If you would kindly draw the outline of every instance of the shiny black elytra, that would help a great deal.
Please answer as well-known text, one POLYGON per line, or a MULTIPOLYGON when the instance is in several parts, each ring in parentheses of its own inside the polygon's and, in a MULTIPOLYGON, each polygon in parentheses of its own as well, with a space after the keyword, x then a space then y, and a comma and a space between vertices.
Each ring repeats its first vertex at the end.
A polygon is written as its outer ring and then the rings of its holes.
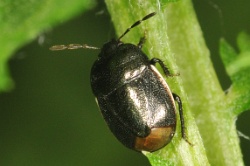
MULTIPOLYGON (((139 44, 135 45, 128 43, 124 44, 120 39, 124 36, 134 27, 140 24, 141 22, 150 18, 156 14, 155 12, 149 14, 142 19, 136 22, 129 28, 116 40, 114 39, 104 44, 98 57, 91 69, 91 82, 92 90, 96 98, 103 116, 111 131, 122 144, 131 149, 138 151, 146 151, 153 152, 163 147, 169 143, 174 135, 176 127, 176 113, 175 100, 178 104, 181 123, 181 129, 182 137, 189 143, 186 137, 181 98, 172 92, 162 76, 154 66, 157 62, 161 66, 166 76, 172 76, 168 69, 160 59, 154 58, 149 60, 147 56, 143 53, 141 49, 145 41, 145 37, 141 38, 139 44)), ((76 49, 81 48, 99 49, 88 45, 71 44, 67 46, 63 45, 58 45, 51 47, 51 50, 76 49)))

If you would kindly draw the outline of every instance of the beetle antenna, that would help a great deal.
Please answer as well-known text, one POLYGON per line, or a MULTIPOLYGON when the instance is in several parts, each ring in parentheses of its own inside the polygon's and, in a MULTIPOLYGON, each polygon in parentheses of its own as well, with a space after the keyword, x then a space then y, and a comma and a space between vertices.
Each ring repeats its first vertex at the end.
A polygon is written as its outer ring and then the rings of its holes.
POLYGON ((147 15, 140 20, 137 21, 124 32, 118 39, 119 42, 120 40, 120 39, 126 35, 131 29, 137 26, 143 22, 144 21, 154 16, 155 14, 156 16, 156 12, 152 12, 154 13, 151 13, 147 15))
POLYGON ((49 48, 50 50, 55 51, 63 50, 67 49, 71 50, 76 49, 82 49, 80 48, 87 49, 100 49, 100 48, 92 46, 91 46, 84 44, 70 44, 68 45, 55 45, 49 48))

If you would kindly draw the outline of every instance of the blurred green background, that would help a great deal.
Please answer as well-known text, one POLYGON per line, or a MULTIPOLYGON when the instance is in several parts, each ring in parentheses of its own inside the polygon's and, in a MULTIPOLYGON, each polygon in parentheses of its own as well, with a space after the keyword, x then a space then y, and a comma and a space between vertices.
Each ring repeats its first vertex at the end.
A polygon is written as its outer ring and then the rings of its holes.
MULTIPOLYGON (((9 62, 10 70, 12 76, 15 82, 15 89, 8 93, 0 93, 0 166, 39 166, 72 165, 76 166, 85 165, 125 165, 136 166, 141 165, 145 166, 149 164, 146 158, 139 153, 129 150, 119 143, 111 133, 105 123, 98 109, 91 91, 89 77, 91 67, 96 58, 99 51, 93 50, 81 50, 54 52, 47 50, 50 46, 56 44, 85 43, 92 45, 101 47, 103 43, 114 37, 115 33, 108 13, 102 1, 92 10, 40 35, 36 40, 17 51, 9 62)), ((208 46, 211 52, 212 60, 223 88, 225 90, 230 86, 230 81, 226 74, 218 53, 218 42, 220 37, 225 37, 232 45, 236 47, 236 37, 239 32, 244 30, 250 33, 250 0, 227 1, 219 0, 215 1, 222 13, 222 18, 211 2, 213 1, 198 0, 194 0, 194 6, 208 46)), ((242 114, 236 122, 238 130, 250 136, 250 113, 249 111, 242 114)), ((250 165, 250 141, 242 138, 240 138, 243 155, 246 165, 250 165)))

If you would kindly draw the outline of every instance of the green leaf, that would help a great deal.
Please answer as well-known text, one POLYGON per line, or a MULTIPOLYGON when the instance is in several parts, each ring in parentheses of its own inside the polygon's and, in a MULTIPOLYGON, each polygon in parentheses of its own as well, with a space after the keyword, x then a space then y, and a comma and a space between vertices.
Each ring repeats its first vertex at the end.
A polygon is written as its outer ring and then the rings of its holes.
POLYGON ((23 46, 38 36, 42 32, 61 22, 65 21, 74 16, 88 9, 93 6, 95 1, 89 0, 73 0, 69 1, 55 0, 45 0, 41 1, 33 0, 28 1, 22 0, 16 1, 2 0, 0 3, 0 33, 1 31, 0 39, 1 43, 0 56, 0 91, 6 91, 12 88, 14 84, 9 76, 7 63, 12 54, 19 48, 23 46))
POLYGON ((234 62, 237 57, 237 53, 234 48, 230 45, 223 39, 221 39, 220 44, 220 55, 222 59, 225 66, 225 67, 229 65, 230 63, 234 62))
POLYGON ((238 36, 237 38, 237 42, 240 52, 249 52, 250 50, 250 37, 246 32, 241 32, 238 36))
POLYGON ((228 92, 227 99, 228 102, 231 110, 233 110, 234 114, 237 115, 244 111, 249 110, 250 108, 250 74, 249 76, 250 70, 250 36, 243 32, 238 35, 237 42, 240 51, 237 56, 237 52, 223 39, 221 40, 220 45, 220 52, 221 56, 226 68, 226 70, 229 76, 232 81, 232 85, 228 92))

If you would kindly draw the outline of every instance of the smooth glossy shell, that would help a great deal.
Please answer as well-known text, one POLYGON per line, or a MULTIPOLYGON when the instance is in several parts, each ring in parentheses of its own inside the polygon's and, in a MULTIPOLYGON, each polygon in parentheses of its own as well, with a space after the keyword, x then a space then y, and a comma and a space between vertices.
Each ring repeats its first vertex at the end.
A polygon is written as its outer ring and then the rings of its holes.
POLYGON ((170 142, 175 132, 176 121, 175 106, 172 94, 167 84, 155 67, 150 62, 146 55, 136 46, 131 44, 124 44, 112 41, 106 44, 105 44, 99 56, 99 58, 94 64, 91 71, 91 84, 93 92, 97 99, 102 114, 110 129, 119 141, 128 147, 137 151, 155 151, 163 147, 170 142))

